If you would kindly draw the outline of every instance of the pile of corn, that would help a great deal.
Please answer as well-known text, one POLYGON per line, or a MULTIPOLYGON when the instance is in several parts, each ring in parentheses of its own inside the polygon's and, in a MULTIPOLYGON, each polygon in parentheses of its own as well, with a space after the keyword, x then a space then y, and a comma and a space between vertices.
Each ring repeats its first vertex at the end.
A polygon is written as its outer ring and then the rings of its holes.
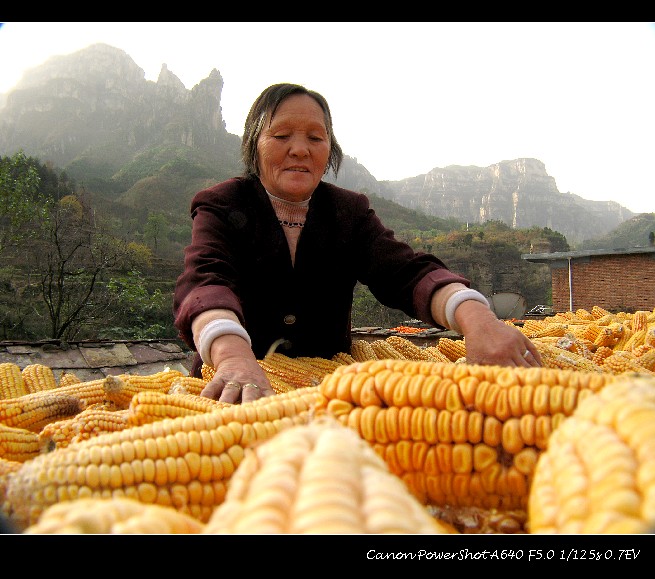
POLYGON ((290 358, 274 352, 260 362, 277 394, 251 403, 230 405, 199 396, 212 372, 203 366, 203 378, 192 378, 170 369, 148 376, 119 375, 84 383, 69 373, 56 380, 52 369, 36 364, 22 369, 12 364, 0 364, 0 513, 18 533, 643 533, 655 530, 655 312, 618 313, 593 308, 526 322, 519 328, 537 345, 545 365, 541 368, 515 368, 466 364, 465 340, 440 339, 437 346, 420 347, 399 335, 371 342, 356 340, 351 351, 330 359, 290 358))

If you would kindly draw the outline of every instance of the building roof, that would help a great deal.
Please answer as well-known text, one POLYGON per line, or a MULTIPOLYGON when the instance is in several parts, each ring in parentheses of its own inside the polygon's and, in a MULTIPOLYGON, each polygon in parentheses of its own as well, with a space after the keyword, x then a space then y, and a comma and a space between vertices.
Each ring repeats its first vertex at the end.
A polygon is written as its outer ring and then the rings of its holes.
POLYGON ((649 253, 655 253, 655 246, 642 246, 638 247, 613 249, 586 250, 566 252, 539 253, 521 254, 521 259, 531 262, 538 263, 544 263, 562 260, 586 258, 597 256, 623 255, 649 253))

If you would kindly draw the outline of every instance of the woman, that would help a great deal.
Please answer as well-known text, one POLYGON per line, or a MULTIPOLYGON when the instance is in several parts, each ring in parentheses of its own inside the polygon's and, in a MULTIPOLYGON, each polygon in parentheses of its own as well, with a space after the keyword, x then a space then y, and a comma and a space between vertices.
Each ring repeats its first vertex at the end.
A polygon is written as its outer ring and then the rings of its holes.
POLYGON ((330 358, 337 352, 350 352, 353 290, 357 281, 366 284, 379 302, 430 324, 456 330, 465 336, 469 363, 532 366, 541 365, 539 353, 526 335, 496 318, 483 295, 469 288, 470 281, 450 271, 436 256, 412 250, 381 223, 365 196, 321 181, 330 168, 336 176, 344 156, 333 132, 330 108, 323 96, 300 85, 282 83, 266 88, 253 104, 246 119, 242 145, 245 173, 197 193, 191 202, 192 242, 185 250, 185 269, 178 279, 174 297, 175 324, 185 342, 199 352, 191 374, 198 376, 203 361, 215 368, 215 375, 201 394, 228 403, 246 402, 275 393, 258 362, 272 348, 286 355, 330 358))

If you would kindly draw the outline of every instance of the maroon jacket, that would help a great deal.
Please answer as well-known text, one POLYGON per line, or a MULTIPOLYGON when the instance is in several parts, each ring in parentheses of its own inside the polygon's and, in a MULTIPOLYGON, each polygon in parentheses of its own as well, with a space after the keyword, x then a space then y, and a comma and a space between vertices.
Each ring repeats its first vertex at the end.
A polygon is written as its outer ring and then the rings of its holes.
POLYGON ((417 252, 394 237, 393 232, 382 224, 365 196, 321 181, 311 198, 305 225, 298 241, 294 268, 285 235, 260 180, 234 178, 197 193, 190 204, 194 230, 191 243, 185 250, 184 272, 178 278, 174 296, 174 323, 184 341, 195 350, 190 323, 196 315, 208 309, 223 308, 233 310, 250 335, 255 356, 261 360, 271 345, 280 338, 288 340, 278 351, 292 357, 302 356, 331 358, 336 352, 350 352, 353 291, 357 281, 367 286, 380 303, 435 326, 430 311, 430 298, 436 289, 453 281, 471 285, 468 280, 449 271, 444 263, 431 254, 417 252))

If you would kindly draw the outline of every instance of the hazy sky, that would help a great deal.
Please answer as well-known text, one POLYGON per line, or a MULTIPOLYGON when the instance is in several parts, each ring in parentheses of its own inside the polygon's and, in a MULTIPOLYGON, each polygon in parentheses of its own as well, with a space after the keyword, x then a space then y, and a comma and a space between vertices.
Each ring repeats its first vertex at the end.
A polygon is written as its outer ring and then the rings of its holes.
POLYGON ((0 93, 8 92, 18 83, 24 71, 42 64, 51 56, 69 54, 101 41, 123 50, 144 70, 146 79, 156 81, 163 63, 190 89, 217 69, 224 79, 222 110, 228 131, 241 136, 249 105, 266 86, 279 82, 296 82, 323 93, 331 106, 336 135, 345 154, 356 158, 377 180, 399 180, 450 165, 488 166, 500 161, 526 157, 540 159, 562 193, 570 192, 591 200, 613 200, 636 212, 655 212, 655 23, 641 22, 562 23, 264 22, 47 23, 11 21, 0 26, 0 93))

